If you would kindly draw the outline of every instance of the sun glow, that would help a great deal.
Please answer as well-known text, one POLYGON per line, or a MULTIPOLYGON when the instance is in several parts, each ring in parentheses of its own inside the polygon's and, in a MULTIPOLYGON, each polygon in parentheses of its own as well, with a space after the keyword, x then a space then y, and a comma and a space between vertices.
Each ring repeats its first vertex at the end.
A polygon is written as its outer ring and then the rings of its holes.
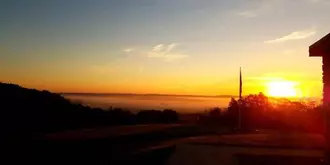
POLYGON ((298 97, 302 94, 301 93, 297 86, 297 83, 295 82, 283 80, 278 80, 280 81, 272 81, 267 83, 267 93, 269 96, 278 97, 298 97))

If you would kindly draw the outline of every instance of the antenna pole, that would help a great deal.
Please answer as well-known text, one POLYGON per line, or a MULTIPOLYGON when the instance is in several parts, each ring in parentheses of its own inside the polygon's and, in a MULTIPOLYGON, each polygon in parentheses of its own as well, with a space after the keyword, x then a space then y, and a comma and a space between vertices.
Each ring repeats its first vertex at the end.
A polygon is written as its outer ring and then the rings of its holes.
POLYGON ((242 73, 241 68, 240 66, 239 77, 239 93, 238 108, 238 128, 240 131, 241 127, 241 110, 242 94, 242 73))

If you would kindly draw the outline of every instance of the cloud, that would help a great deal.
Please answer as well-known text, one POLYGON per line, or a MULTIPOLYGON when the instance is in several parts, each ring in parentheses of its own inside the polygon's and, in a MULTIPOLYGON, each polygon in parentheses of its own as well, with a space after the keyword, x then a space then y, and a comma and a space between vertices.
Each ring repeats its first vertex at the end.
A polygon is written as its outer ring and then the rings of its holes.
POLYGON ((330 0, 296 0, 298 1, 290 0, 245 0, 242 4, 238 6, 239 7, 233 11, 236 16, 240 16, 246 18, 252 18, 261 16, 262 17, 268 18, 274 16, 274 14, 279 13, 280 13, 284 10, 290 10, 291 6, 304 5, 306 4, 302 4, 303 1, 309 3, 321 3, 325 4, 329 2, 330 0))
POLYGON ((306 30, 302 31, 295 31, 285 36, 271 40, 265 41, 265 43, 276 43, 283 42, 291 40, 298 40, 307 38, 314 35, 317 32, 314 30, 306 30))
POLYGON ((237 14, 246 18, 252 18, 257 16, 257 13, 253 11, 243 11, 245 12, 241 12, 237 13, 237 14))
POLYGON ((251 1, 246 1, 243 6, 238 9, 238 11, 236 10, 235 14, 242 17, 247 18, 252 18, 257 17, 266 13, 270 13, 271 11, 275 10, 275 8, 279 6, 283 0, 249 0, 251 1))
POLYGON ((309 2, 314 3, 319 3, 328 4, 329 6, 330 2, 329 0, 308 0, 309 2))
POLYGON ((173 50, 171 49, 173 49, 178 45, 175 43, 171 43, 173 44, 168 45, 166 52, 169 52, 173 50))
POLYGON ((148 52, 147 54, 149 58, 157 58, 164 59, 166 61, 171 61, 186 58, 188 57, 188 55, 174 52, 173 51, 177 46, 179 44, 173 43, 168 45, 160 44, 153 47, 152 51, 148 52))
POLYGON ((330 5, 330 0, 309 0, 309 2, 317 4, 318 3, 328 5, 330 5))
POLYGON ((162 51, 164 47, 164 45, 162 44, 158 44, 160 45, 157 45, 153 47, 153 51, 162 51))
POLYGON ((122 50, 126 53, 130 53, 134 50, 132 48, 129 48, 122 50))

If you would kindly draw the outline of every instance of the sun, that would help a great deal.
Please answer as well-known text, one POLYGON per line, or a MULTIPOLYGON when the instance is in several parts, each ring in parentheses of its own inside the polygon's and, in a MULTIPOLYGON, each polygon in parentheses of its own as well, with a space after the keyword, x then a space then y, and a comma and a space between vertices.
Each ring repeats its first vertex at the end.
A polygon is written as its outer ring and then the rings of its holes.
POLYGON ((291 81, 281 80, 279 81, 272 81, 267 83, 267 93, 269 96, 278 97, 297 97, 299 94, 297 87, 296 88, 297 83, 291 81))

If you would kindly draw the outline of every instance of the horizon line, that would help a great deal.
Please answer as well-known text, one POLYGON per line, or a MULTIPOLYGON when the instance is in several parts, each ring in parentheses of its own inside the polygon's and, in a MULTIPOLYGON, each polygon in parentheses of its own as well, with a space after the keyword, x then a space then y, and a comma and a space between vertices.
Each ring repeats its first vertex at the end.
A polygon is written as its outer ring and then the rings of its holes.
MULTIPOLYGON (((143 93, 145 94, 137 93, 94 93, 76 92, 62 92, 57 94, 64 95, 74 95, 79 96, 77 95, 84 96, 105 96, 109 95, 126 96, 164 96, 169 96, 188 97, 211 97, 228 98, 239 98, 239 96, 233 95, 224 94, 222 95, 201 95, 195 94, 197 95, 191 94, 166 94, 148 93, 143 93)), ((297 99, 313 99, 311 98, 317 99, 321 99, 323 98, 318 96, 300 97, 280 97, 266 96, 269 98, 278 98, 297 99)), ((248 95, 243 95, 244 98, 249 95, 251 94, 246 94, 248 95)), ((256 92, 255 94, 257 94, 256 92)))
POLYGON ((97 96, 112 95, 133 95, 150 96, 182 96, 199 97, 233 97, 235 98, 239 96, 225 94, 221 95, 201 95, 195 94, 197 95, 191 94, 166 94, 148 93, 115 93, 97 93, 73 92, 61 92, 57 94, 66 95, 93 95, 97 96))

